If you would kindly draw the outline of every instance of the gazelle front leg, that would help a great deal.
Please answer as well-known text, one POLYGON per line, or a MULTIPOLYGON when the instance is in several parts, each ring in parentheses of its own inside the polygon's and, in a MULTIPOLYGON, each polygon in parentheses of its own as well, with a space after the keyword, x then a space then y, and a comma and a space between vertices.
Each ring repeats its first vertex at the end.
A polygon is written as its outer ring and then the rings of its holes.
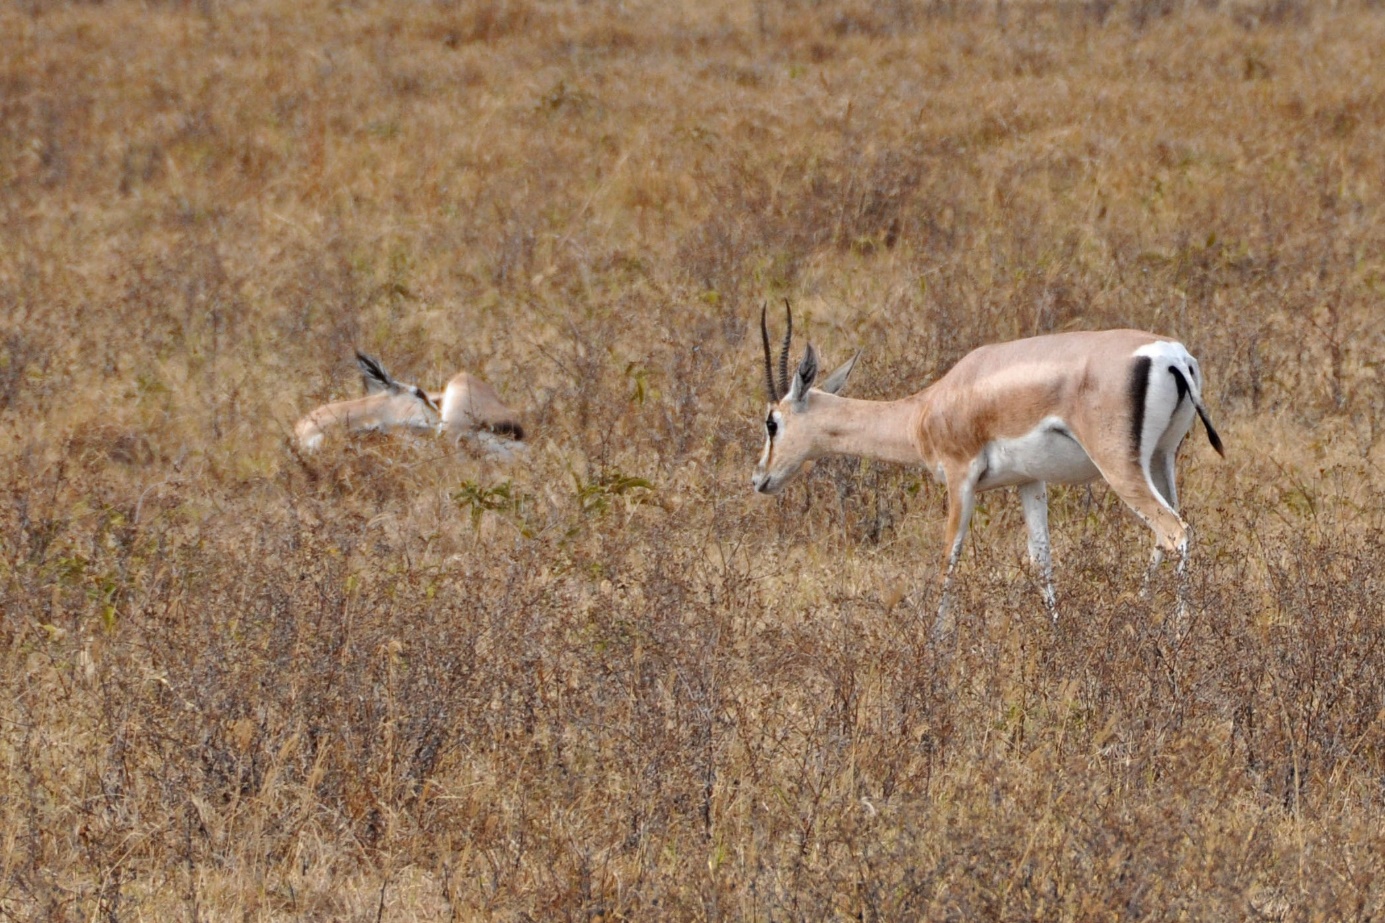
POLYGON ((946 561, 943 569, 941 596, 933 631, 934 637, 943 637, 951 601, 951 590, 954 572, 960 558, 975 505, 975 488, 983 467, 973 464, 968 466, 957 466, 946 470, 946 480, 948 491, 948 512, 945 535, 946 561))
POLYGON ((1048 496, 1045 482, 1035 481, 1018 487, 1028 534, 1028 551, 1031 564, 1037 571, 1046 608, 1053 624, 1057 624, 1058 614, 1052 576, 1051 548, 1048 525, 1048 496))

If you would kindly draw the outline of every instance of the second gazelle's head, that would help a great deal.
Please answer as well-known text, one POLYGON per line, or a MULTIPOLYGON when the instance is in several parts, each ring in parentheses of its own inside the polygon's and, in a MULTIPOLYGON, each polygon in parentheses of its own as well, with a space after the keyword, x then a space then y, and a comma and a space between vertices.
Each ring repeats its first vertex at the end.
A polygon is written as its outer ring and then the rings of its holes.
POLYGON ((798 474, 804 463, 823 454, 826 434, 819 418, 824 395, 836 395, 844 385, 859 355, 855 356, 831 373, 821 385, 814 387, 818 372, 818 356, 810 342, 792 378, 788 374, 789 355, 792 333, 792 312, 786 300, 787 326, 778 361, 777 378, 772 360, 766 317, 766 308, 762 306, 761 323, 767 393, 769 404, 765 423, 766 439, 763 451, 752 477, 752 483, 757 493, 774 494, 798 474))
POLYGON ((441 425, 441 413, 436 399, 416 385, 399 382, 388 374, 377 359, 357 351, 356 356, 368 402, 372 402, 370 413, 362 414, 361 425, 352 428, 388 430, 397 428, 420 432, 436 431, 441 425))

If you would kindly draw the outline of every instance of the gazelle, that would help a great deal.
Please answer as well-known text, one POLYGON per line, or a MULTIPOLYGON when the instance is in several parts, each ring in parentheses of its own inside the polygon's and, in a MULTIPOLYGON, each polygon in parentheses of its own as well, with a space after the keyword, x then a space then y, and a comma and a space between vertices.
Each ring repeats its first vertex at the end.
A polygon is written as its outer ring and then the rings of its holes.
POLYGON ((420 432, 435 432, 443 419, 436 400, 417 386, 395 381, 375 359, 357 351, 356 356, 367 394, 361 398, 334 402, 318 407, 300 419, 295 426, 295 436, 303 451, 312 452, 319 448, 328 430, 339 428, 352 432, 369 431, 387 432, 398 429, 420 432))
POLYGON ((1046 608, 1056 623, 1047 509, 1047 483, 1080 484, 1101 477, 1155 534, 1151 574, 1167 552, 1178 553, 1180 585, 1186 566, 1191 529, 1179 514, 1174 459, 1197 414, 1203 421, 1211 446, 1222 456, 1224 450, 1201 398, 1202 376, 1196 359, 1177 340, 1129 329, 1054 334, 978 347, 926 389, 898 401, 855 400, 838 396, 857 359, 853 357, 814 389, 819 361, 811 343, 791 380, 787 377, 792 315, 780 351, 777 381, 773 370, 764 308, 761 323, 769 406, 765 447, 751 480, 757 492, 773 495, 797 474, 805 461, 825 455, 844 454, 928 467, 947 486, 948 507, 937 631, 945 622, 953 573, 963 548, 977 492, 1017 485, 1027 526, 1029 557, 1041 580, 1046 608))
POLYGON ((440 398, 441 412, 440 432, 451 439, 454 445, 465 440, 485 454, 507 460, 513 457, 515 452, 523 449, 524 430, 515 413, 502 402, 494 388, 480 379, 465 372, 459 372, 449 382, 440 398))

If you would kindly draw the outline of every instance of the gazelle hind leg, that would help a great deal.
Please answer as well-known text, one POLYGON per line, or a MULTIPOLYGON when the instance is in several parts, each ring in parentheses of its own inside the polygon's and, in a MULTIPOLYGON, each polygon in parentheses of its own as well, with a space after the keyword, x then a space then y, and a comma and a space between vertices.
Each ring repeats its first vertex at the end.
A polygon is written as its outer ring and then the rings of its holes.
POLYGON ((1176 636, 1181 637, 1185 633, 1189 619, 1189 564, 1192 535, 1191 528, 1187 527, 1179 558, 1175 570, 1176 613, 1174 626, 1176 636))
POLYGON ((1018 487, 1028 534, 1028 551, 1031 564, 1037 572, 1046 609, 1053 624, 1057 625, 1058 617, 1052 572, 1051 547, 1048 524, 1048 499, 1046 483, 1037 481, 1018 487))
MULTIPOLYGON (((1142 596, 1147 596, 1153 576, 1166 554, 1176 554, 1181 561, 1186 561, 1190 534, 1188 525, 1159 493, 1155 479, 1146 468, 1133 460, 1116 472, 1101 472, 1117 494, 1154 533, 1155 543, 1142 587, 1142 596)), ((1160 481, 1168 475, 1161 458, 1150 459, 1160 464, 1160 481)), ((1186 570, 1185 564, 1179 564, 1180 575, 1186 570)))
POLYGON ((1153 549, 1141 583, 1140 599, 1149 599, 1153 579, 1164 557, 1164 550, 1156 543, 1153 549))
POLYGON ((1129 496, 1118 490, 1120 496, 1154 532, 1155 544, 1142 586, 1141 597, 1149 597, 1154 576, 1166 553, 1175 555, 1177 562, 1175 575, 1176 625, 1186 624, 1188 608, 1187 572, 1191 539, 1191 530, 1187 523, 1158 497, 1148 490, 1129 496))
POLYGON ((1170 451, 1156 446, 1149 463, 1150 479, 1155 489, 1166 502, 1169 507, 1176 512, 1179 506, 1174 465, 1176 450, 1170 451))

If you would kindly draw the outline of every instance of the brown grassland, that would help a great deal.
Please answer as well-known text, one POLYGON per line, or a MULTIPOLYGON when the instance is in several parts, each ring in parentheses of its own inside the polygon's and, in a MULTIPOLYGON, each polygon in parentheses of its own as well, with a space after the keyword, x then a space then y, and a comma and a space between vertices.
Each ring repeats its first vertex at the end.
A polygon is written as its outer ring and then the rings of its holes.
POLYGON ((182 2, 10 0, 0 14, 0 920, 979 920, 1360 920, 1385 918, 1385 564, 1382 560, 1385 299, 1385 7, 1365 0, 716 0, 670 4, 641 0, 201 0, 182 2), (1139 595, 1150 535, 1103 486, 1054 491, 1052 519, 1062 624, 1046 622, 1013 492, 984 494, 960 574, 955 637, 930 638, 944 495, 920 470, 826 460, 774 501, 752 496, 748 479, 764 434, 757 309, 787 299, 830 366, 863 348, 850 393, 895 398, 924 385, 976 344, 1040 332, 1129 325, 1179 336, 1201 360, 1228 457, 1219 461, 1196 428, 1180 463, 1185 513, 1196 529, 1187 631, 1171 631, 1172 576, 1139 595), (506 467, 421 439, 339 438, 304 458, 288 442, 294 418, 321 401, 356 395, 353 347, 432 389, 463 368, 483 376, 524 413, 532 448, 506 467))

